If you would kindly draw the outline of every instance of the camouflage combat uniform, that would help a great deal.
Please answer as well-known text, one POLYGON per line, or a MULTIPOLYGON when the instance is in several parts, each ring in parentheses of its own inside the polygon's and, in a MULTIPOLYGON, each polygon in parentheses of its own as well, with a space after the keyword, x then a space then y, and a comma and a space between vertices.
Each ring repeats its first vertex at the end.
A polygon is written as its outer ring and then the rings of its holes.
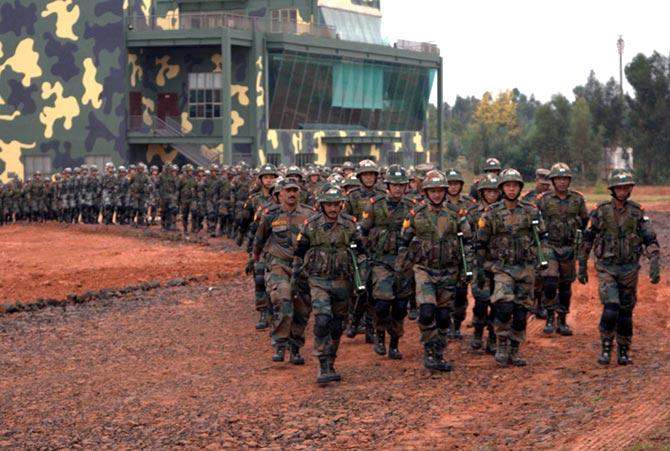
MULTIPOLYGON (((650 277, 653 284, 660 283, 660 247, 650 219, 646 216, 640 204, 629 200, 624 200, 622 208, 618 208, 613 200, 602 202, 591 212, 589 222, 584 234, 584 239, 580 259, 579 280, 583 283, 587 283, 586 263, 592 248, 596 257, 595 268, 598 276, 599 294, 603 309, 599 327, 602 345, 602 353, 598 361, 602 364, 609 364, 613 340, 615 335, 618 347, 618 364, 625 365, 633 362, 628 355, 633 333, 633 311, 637 298, 637 287, 640 267, 639 260, 643 253, 650 258, 650 277)), ((617 186, 634 185, 634 180, 631 174, 625 171, 610 174, 609 185, 610 190, 617 186)))
MULTIPOLYGON (((179 203, 181 212, 183 232, 187 234, 188 232, 189 216, 196 207, 197 195, 197 181, 192 174, 192 165, 186 165, 184 173, 179 180, 179 203)), ((191 223, 193 218, 191 214, 191 223)), ((191 227, 193 231, 193 223, 191 227)))
POLYGON ((179 207, 179 185, 180 181, 177 175, 178 169, 176 165, 165 165, 159 179, 158 192, 160 200, 161 218, 161 226, 163 230, 168 231, 176 230, 176 218, 179 207))
POLYGON ((101 199, 101 203, 103 215, 103 222, 108 225, 113 223, 114 210, 117 203, 117 193, 118 179, 114 172, 114 167, 108 165, 106 168, 106 172, 102 177, 101 183, 102 187, 101 199))

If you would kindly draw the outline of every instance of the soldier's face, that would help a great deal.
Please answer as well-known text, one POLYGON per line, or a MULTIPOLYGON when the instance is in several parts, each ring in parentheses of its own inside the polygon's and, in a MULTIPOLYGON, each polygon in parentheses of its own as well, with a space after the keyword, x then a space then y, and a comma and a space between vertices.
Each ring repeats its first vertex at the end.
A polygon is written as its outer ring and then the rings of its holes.
POLYGON ((376 174, 372 172, 365 172, 367 173, 362 173, 360 177, 361 178, 361 182, 366 188, 370 188, 373 187, 376 182, 377 178, 376 174))
POLYGON ((343 172, 343 176, 346 178, 348 178, 354 171, 351 169, 344 169, 343 172))
POLYGON ((279 199, 281 203, 291 207, 295 206, 297 204, 299 191, 298 189, 293 187, 280 189, 279 199))
POLYGON ((325 202, 321 204, 325 216, 331 221, 336 220, 342 208, 342 202, 325 202))
POLYGON ((444 188, 428 188, 425 193, 432 204, 437 205, 441 204, 444 200, 446 196, 447 190, 444 188))
POLYGON ((549 190, 550 184, 548 183, 544 180, 538 180, 536 183, 536 191, 539 193, 545 192, 549 190))
POLYGON ((276 177, 273 175, 263 175, 260 180, 262 184, 265 189, 269 189, 271 186, 276 177))
POLYGON ((570 183, 571 179, 568 177, 554 177, 553 179, 553 183, 556 190, 556 191, 560 192, 564 192, 568 190, 570 183))
POLYGON ((448 184, 448 192, 450 196, 457 196, 461 192, 463 187, 463 183, 456 181, 449 181, 448 184))
POLYGON ((502 185, 502 189, 505 196, 508 200, 513 200, 517 199, 521 191, 521 184, 517 182, 508 182, 502 185))
POLYGON ((483 195, 484 199, 488 204, 492 204, 498 200, 500 194, 499 190, 495 189, 484 189, 483 191, 483 195))
POLYGON ((315 183, 319 180, 319 176, 317 175, 311 175, 310 174, 309 179, 311 183, 315 183))
POLYGON ((389 195, 393 201, 397 202, 403 197, 407 189, 408 184, 389 184, 388 189, 389 195))
POLYGON ((617 186, 613 188, 615 198, 620 201, 624 201, 629 198, 633 190, 634 185, 625 185, 623 186, 617 186))

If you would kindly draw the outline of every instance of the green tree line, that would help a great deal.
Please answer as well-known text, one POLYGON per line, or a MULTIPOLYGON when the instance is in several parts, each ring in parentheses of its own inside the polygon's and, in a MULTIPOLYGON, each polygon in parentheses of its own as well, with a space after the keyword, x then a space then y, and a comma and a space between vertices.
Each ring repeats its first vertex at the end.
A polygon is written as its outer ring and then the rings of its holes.
MULTIPOLYGON (((495 156, 506 166, 518 168, 525 176, 532 177, 536 167, 548 167, 556 161, 569 163, 583 181, 596 181, 607 168, 604 159, 604 148, 629 147, 634 148, 634 169, 641 182, 650 184, 667 183, 670 178, 670 59, 656 52, 650 56, 639 54, 625 67, 625 75, 633 90, 630 94, 621 95, 619 84, 613 77, 603 84, 592 70, 584 84, 573 88, 575 100, 571 101, 562 94, 556 94, 547 103, 542 103, 515 88, 493 97, 488 91, 480 97, 457 97, 453 105, 442 104, 446 159, 453 162, 464 155, 471 170, 478 173, 486 157, 495 156)), ((436 130, 436 111, 433 105, 429 115, 432 120, 431 129, 436 130)))

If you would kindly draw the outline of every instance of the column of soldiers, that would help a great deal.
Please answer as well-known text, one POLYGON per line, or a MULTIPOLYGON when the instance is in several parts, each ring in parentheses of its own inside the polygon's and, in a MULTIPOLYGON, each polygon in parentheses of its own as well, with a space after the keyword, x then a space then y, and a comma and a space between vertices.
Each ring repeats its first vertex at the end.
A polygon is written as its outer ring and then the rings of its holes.
POLYGON ((484 175, 476 180, 468 196, 464 193, 465 179, 457 169, 437 170, 432 165, 420 165, 408 171, 397 165, 382 169, 370 159, 329 168, 264 165, 256 170, 243 163, 232 167, 213 165, 208 168, 167 164, 161 169, 140 164, 126 167, 107 164, 101 176, 95 166, 66 169, 52 180, 37 173, 25 183, 16 177, 0 187, 0 222, 57 220, 67 223, 131 224, 138 227, 160 222, 164 231, 176 231, 178 222, 184 235, 204 231, 210 236, 227 236, 242 245, 246 238, 249 257, 246 272, 254 277, 257 330, 270 329, 272 360, 303 364, 302 349, 309 315, 314 314, 314 353, 319 359, 317 383, 341 380, 334 365, 343 333, 352 340, 361 332, 376 354, 393 359, 404 358, 400 348, 405 318, 418 323, 425 367, 434 371, 450 371, 453 366, 446 354, 448 339, 463 340, 462 326, 468 306, 468 286, 473 297, 471 350, 490 353, 500 366, 527 364, 521 355, 529 313, 546 320, 544 334, 570 336, 573 332, 567 321, 574 280, 587 283, 586 263, 593 249, 603 309, 600 325, 602 348, 599 363, 608 365, 616 339, 619 365, 631 364, 632 319, 641 255, 649 255, 651 282, 660 281, 660 250, 651 223, 640 206, 628 199, 636 182, 630 172, 616 171, 607 179, 612 198, 588 214, 583 196, 571 188, 573 174, 569 166, 562 162, 536 172, 535 187, 521 197, 525 182, 518 170, 504 169, 496 158, 485 161, 484 175))

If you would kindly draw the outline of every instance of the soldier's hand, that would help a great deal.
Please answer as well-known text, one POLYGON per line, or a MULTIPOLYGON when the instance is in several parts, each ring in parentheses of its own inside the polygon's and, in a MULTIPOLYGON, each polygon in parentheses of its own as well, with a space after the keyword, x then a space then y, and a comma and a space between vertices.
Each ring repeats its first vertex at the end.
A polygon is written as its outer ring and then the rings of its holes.
POLYGON ((588 283, 588 278, 587 265, 586 261, 582 260, 579 260, 578 280, 581 284, 585 284, 584 285, 588 283))
POLYGON ((649 274, 650 276, 650 280, 652 284, 658 284, 660 281, 660 264, 658 259, 656 258, 652 258, 650 262, 650 270, 649 274))
POLYGON ((249 256, 247 263, 245 267, 245 274, 247 275, 251 275, 254 271, 254 260, 252 256, 249 256))

